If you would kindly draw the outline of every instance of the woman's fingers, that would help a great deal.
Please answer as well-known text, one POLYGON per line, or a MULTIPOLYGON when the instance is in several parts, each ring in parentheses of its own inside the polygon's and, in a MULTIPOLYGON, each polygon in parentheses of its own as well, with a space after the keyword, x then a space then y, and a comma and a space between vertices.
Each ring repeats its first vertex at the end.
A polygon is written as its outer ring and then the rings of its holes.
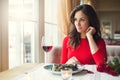
POLYGON ((76 57, 73 57, 71 58, 65 63, 70 64, 79 64, 79 62, 76 57))
POLYGON ((86 32, 89 34, 93 34, 92 35, 96 32, 95 28, 94 28, 90 26, 87 30, 86 32))

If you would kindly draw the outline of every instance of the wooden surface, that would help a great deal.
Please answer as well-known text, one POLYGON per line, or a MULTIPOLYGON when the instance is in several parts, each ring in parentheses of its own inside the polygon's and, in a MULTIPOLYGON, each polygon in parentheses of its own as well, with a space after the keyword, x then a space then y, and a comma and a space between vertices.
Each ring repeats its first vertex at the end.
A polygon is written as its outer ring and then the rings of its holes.
POLYGON ((10 80, 14 77, 27 71, 33 68, 39 64, 35 63, 37 64, 26 63, 28 64, 24 64, 18 67, 8 70, 1 72, 0 73, 0 80, 10 80))

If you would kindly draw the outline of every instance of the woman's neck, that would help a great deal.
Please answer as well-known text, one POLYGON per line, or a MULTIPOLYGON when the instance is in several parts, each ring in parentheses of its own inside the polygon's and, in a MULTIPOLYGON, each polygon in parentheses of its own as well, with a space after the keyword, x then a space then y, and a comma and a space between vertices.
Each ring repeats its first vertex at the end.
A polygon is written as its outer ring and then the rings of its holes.
POLYGON ((81 34, 81 36, 80 34, 81 38, 86 38, 86 34, 81 34))

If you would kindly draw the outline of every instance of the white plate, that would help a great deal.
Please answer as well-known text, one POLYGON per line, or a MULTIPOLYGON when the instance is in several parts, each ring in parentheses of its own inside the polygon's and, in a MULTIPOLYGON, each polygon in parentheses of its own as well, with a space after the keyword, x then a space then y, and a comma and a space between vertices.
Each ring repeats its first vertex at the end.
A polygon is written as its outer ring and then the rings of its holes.
MULTIPOLYGON (((44 67, 43 68, 48 71, 55 74, 61 74, 61 72, 59 71, 52 71, 53 64, 47 64, 49 65, 44 65, 44 67)), ((79 65, 77 65, 78 69, 79 70, 73 71, 72 70, 72 74, 77 73, 83 70, 83 66, 79 65)))

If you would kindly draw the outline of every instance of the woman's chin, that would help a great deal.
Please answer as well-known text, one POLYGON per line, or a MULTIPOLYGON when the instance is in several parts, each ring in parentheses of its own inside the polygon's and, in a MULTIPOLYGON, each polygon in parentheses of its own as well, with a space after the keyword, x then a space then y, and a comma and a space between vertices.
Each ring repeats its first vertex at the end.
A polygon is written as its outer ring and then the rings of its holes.
POLYGON ((83 32, 81 30, 77 30, 78 34, 79 33, 83 32))

